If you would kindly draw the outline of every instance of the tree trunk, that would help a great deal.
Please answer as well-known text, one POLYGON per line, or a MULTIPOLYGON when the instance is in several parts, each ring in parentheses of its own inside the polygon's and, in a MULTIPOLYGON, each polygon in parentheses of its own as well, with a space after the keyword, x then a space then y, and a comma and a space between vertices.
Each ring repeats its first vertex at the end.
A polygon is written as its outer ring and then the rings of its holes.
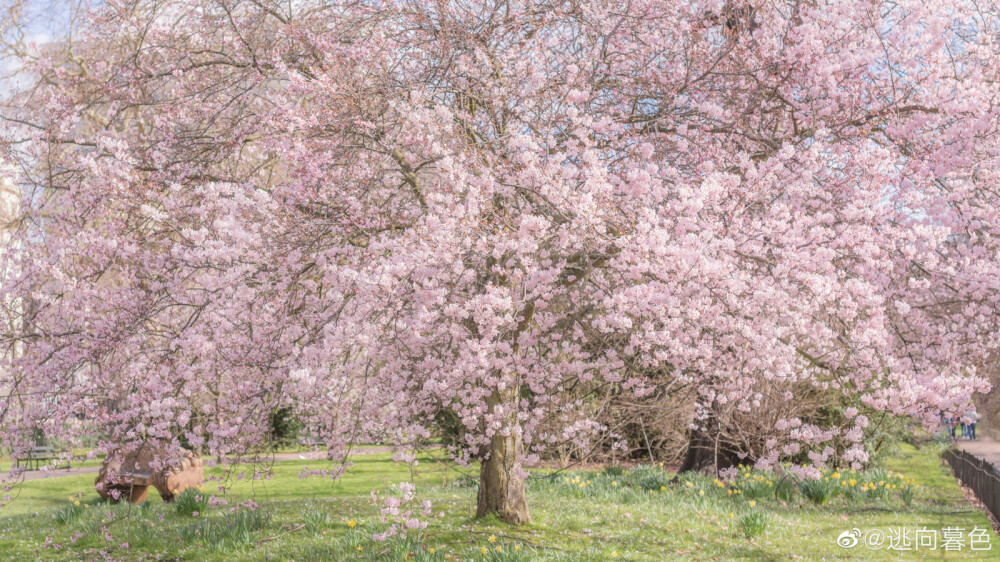
POLYGON ((711 468, 712 472, 716 472, 719 468, 726 468, 716 466, 715 449, 713 440, 709 435, 707 431, 701 429, 693 430, 688 431, 688 448, 683 462, 678 471, 678 474, 691 471, 700 471, 711 468))
POLYGON ((688 435, 689 441, 688 448, 682 465, 678 471, 678 474, 691 471, 707 471, 715 475, 721 470, 739 464, 738 451, 733 450, 728 444, 721 439, 721 431, 717 417, 712 413, 706 421, 703 428, 689 429, 688 435))
POLYGON ((526 503, 524 474, 520 459, 523 455, 523 443, 521 427, 518 422, 518 409, 519 389, 515 387, 501 391, 495 391, 488 402, 491 413, 502 405, 504 410, 501 427, 492 437, 488 447, 488 458, 482 462, 477 502, 477 518, 496 513, 502 520, 512 524, 519 525, 531 522, 530 514, 526 503))

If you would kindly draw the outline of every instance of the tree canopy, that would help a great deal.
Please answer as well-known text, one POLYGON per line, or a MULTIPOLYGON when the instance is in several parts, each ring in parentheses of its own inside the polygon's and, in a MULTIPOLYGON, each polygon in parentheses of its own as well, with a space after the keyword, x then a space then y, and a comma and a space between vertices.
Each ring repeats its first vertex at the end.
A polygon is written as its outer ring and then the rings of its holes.
POLYGON ((606 431, 599 423, 570 414, 581 406, 578 389, 607 389, 641 396, 664 384, 690 384, 700 396, 695 426, 722 403, 753 413, 767 394, 794 401, 796 388, 817 388, 844 397, 848 414, 828 425, 779 418, 759 466, 805 451, 814 462, 864 463, 865 409, 931 420, 988 387, 975 368, 997 346, 998 250, 999 15, 973 2, 915 1, 440 1, 114 0, 83 9, 73 42, 18 52, 30 80, 2 108, 11 162, 23 200, 2 258, 5 365, 0 374, 0 420, 4 444, 23 451, 36 429, 71 440, 98 427, 110 445, 168 439, 231 455, 266 441, 271 411, 291 404, 335 452, 358 439, 412 440, 430 436, 436 416, 449 412, 463 427, 452 451, 457 458, 483 460, 479 510, 524 522, 523 473, 553 443, 606 431))

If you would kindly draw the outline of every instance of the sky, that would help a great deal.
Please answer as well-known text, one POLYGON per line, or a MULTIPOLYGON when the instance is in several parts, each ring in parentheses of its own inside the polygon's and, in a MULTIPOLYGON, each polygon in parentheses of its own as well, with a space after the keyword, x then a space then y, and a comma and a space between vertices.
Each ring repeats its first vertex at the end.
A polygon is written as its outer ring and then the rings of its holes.
MULTIPOLYGON (((24 43, 28 45, 35 44, 40 45, 63 38, 71 24, 73 16, 83 0, 0 0, 0 18, 6 18, 11 5, 20 1, 22 8, 24 43)), ((0 56, 0 98, 6 98, 17 83, 10 81, 10 74, 18 69, 19 63, 16 59, 0 56)), ((11 38, 11 31, 0 26, 0 31, 11 38)))

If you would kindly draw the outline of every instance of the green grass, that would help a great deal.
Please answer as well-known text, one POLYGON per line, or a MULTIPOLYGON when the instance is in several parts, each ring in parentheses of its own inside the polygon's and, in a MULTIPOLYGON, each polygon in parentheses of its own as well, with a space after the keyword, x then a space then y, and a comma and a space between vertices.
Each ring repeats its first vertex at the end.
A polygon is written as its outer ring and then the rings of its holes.
MULTIPOLYGON (((918 450, 906 445, 877 472, 838 475, 835 493, 822 505, 811 502, 796 487, 779 487, 776 475, 751 471, 726 484, 701 476, 686 475, 673 484, 670 475, 655 467, 542 475, 529 481, 528 494, 534 523, 515 528, 493 519, 475 520, 475 482, 423 455, 416 473, 391 461, 388 453, 355 456, 354 465, 339 481, 322 476, 298 477, 301 470, 328 468, 318 461, 277 462, 270 480, 230 479, 227 507, 210 507, 194 518, 159 502, 154 490, 144 507, 100 504, 93 490, 93 474, 27 482, 18 498, 0 511, 0 560, 53 560, 102 557, 102 550, 112 559, 264 560, 446 560, 445 556, 463 560, 671 560, 789 559, 876 560, 901 558, 898 553, 867 550, 862 544, 848 551, 836 545, 837 536, 850 529, 984 528, 997 543, 986 517, 967 502, 934 448, 918 450), (371 536, 385 527, 378 522, 378 507, 369 503, 369 492, 375 488, 384 497, 413 476, 419 499, 432 499, 434 515, 423 533, 412 533, 406 538, 374 543, 371 536), (901 488, 882 487, 877 493, 849 491, 872 479, 888 483, 916 481, 910 507, 904 504, 901 488), (256 514, 229 509, 252 498, 262 507, 256 514), (840 485, 851 477, 858 481, 856 486, 840 485)), ((991 551, 929 552, 919 554, 936 559, 1000 559, 999 545, 991 551)), ((205 482, 206 492, 215 491, 220 481, 205 482)), ((208 475, 221 478, 222 469, 212 468, 208 475)))

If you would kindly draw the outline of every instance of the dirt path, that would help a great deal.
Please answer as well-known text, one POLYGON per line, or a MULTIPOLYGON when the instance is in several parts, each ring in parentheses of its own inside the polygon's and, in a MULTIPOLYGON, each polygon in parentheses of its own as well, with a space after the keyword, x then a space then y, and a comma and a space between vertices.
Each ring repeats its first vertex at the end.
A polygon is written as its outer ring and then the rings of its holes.
MULTIPOLYGON (((303 451, 301 452, 277 453, 252 459, 244 459, 243 464, 249 464, 253 462, 262 463, 269 463, 273 461, 316 460, 326 460, 326 451, 303 451)), ((23 480, 28 481, 63 477, 84 474, 95 474, 99 472, 99 467, 95 466, 77 468, 28 471, 24 473, 23 480)), ((386 446, 378 446, 353 449, 350 456, 356 456, 380 453, 392 452, 394 448, 386 446)), ((206 466, 216 466, 217 462, 215 458, 205 459, 206 466)), ((9 481, 9 476, 0 473, 0 484, 9 481)))
POLYGON ((964 439, 958 439, 957 444, 958 448, 968 452, 973 455, 986 460, 1000 467, 1000 442, 979 433, 976 440, 972 441, 964 439))
MULTIPOLYGON (((64 469, 40 470, 33 470, 25 472, 22 479, 27 481, 62 477, 82 474, 95 473, 99 472, 99 467, 94 466, 92 467, 85 467, 64 469)), ((6 472, 0 475, 0 484, 13 481, 6 472)))

